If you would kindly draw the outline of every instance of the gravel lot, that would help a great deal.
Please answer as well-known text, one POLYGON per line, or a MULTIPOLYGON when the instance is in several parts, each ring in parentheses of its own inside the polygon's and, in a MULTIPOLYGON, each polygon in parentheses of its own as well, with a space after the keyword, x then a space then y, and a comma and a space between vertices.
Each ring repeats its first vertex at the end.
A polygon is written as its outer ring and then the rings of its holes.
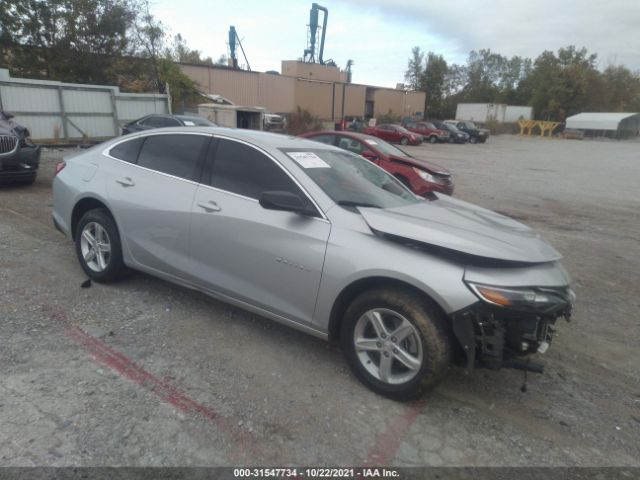
POLYGON ((455 175, 457 197, 503 212, 533 226, 564 255, 579 299, 572 323, 559 323, 559 336, 540 360, 546 367, 544 375, 529 375, 529 392, 521 393, 522 373, 513 370, 464 372, 453 368, 447 380, 427 398, 412 404, 395 403, 371 393, 351 375, 337 347, 140 273, 116 285, 79 288, 85 279, 70 243, 51 226, 51 180, 54 163, 66 152, 45 150, 38 180, 32 188, 0 187, 0 425, 0 466, 56 465, 409 465, 538 466, 543 465, 640 466, 640 188, 640 142, 570 141, 499 136, 482 145, 428 145, 410 148, 413 153, 448 167, 455 175))

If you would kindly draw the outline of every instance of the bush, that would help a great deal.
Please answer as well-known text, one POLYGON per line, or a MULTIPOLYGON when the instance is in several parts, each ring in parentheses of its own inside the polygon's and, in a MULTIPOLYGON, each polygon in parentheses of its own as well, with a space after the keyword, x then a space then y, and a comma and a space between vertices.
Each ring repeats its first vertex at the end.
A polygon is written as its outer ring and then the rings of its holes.
POLYGON ((394 114, 392 110, 390 109, 387 113, 379 116, 376 120, 376 124, 399 124, 401 123, 401 119, 400 115, 398 115, 394 114))
POLYGON ((287 133, 294 135, 298 135, 309 132, 323 129, 323 125, 321 121, 318 117, 314 116, 307 110, 297 106, 296 111, 290 114, 287 119, 286 128, 287 133))

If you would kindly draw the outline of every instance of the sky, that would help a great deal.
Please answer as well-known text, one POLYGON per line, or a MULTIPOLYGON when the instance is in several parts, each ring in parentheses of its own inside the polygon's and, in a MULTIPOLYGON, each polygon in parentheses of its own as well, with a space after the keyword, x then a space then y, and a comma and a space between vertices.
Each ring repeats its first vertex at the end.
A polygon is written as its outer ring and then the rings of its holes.
MULTIPOLYGON (((350 58, 354 61, 353 82, 392 87, 403 82, 408 59, 414 46, 443 55, 448 62, 465 63, 469 51, 487 48, 506 56, 516 55, 534 58, 545 50, 554 50, 572 44, 598 54, 599 67, 622 64, 640 72, 640 0, 483 0, 434 1, 430 0, 318 0, 319 4, 327 8, 329 12, 324 53, 325 60, 332 59, 343 69, 350 58)), ((151 0, 151 11, 174 34, 179 33, 186 39, 188 46, 216 59, 223 54, 228 55, 228 27, 234 25, 241 40, 252 71, 281 70, 280 60, 300 59, 306 46, 311 1, 251 0, 214 1, 200 0, 151 0)), ((239 52, 240 65, 246 63, 239 52)))

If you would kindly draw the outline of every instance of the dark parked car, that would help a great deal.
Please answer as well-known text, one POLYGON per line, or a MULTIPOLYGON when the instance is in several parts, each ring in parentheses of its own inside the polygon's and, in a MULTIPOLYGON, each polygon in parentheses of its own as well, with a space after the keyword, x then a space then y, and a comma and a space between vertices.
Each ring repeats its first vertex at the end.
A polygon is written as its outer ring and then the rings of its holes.
POLYGON ((18 124, 12 120, 13 115, 7 112, 0 111, 0 182, 6 182, 28 184, 32 184, 36 179, 40 156, 40 147, 29 140, 30 133, 28 129, 18 124))
POLYGON ((122 131, 123 135, 135 132, 156 128, 186 126, 217 126, 205 118, 194 116, 159 114, 151 114, 124 125, 122 131))
POLYGON ((433 122, 437 128, 449 131, 449 143, 465 143, 469 141, 470 137, 467 133, 460 131, 455 125, 442 122, 433 122))
POLYGON ((387 141, 404 145, 410 144, 411 145, 419 145, 423 140, 421 135, 414 133, 399 125, 387 124, 381 124, 373 127, 368 127, 363 130, 363 133, 377 137, 387 141))
POLYGON ((398 148, 378 138, 363 134, 353 132, 337 131, 322 131, 309 133, 302 136, 309 139, 336 146, 360 155, 374 163, 393 175, 417 195, 423 196, 435 191, 451 195, 454 189, 450 172, 443 167, 424 160, 415 158, 398 148))
POLYGON ((471 121, 465 121, 447 120, 443 123, 450 125, 454 125, 459 130, 468 134, 470 138, 469 139, 469 143, 485 143, 489 137, 490 131, 486 129, 482 129, 478 127, 471 121))
POLYGON ((405 128, 413 133, 417 133, 423 136, 424 140, 432 144, 440 142, 441 143, 448 142, 450 135, 449 131, 445 129, 440 129, 430 122, 418 122, 410 121, 405 123, 405 128))

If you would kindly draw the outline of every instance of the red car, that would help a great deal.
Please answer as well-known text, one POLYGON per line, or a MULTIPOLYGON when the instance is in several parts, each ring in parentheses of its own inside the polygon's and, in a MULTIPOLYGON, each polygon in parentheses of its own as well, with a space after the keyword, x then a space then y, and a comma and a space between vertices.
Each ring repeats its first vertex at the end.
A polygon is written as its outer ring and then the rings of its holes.
POLYGON ((429 143, 448 142, 449 140, 449 131, 438 129, 433 123, 424 121, 425 122, 408 122, 405 124, 405 128, 410 131, 422 135, 425 141, 429 141, 429 143))
POLYGON ((417 195, 425 196, 431 192, 439 192, 449 195, 453 193, 454 188, 450 172, 442 167, 427 161, 413 157, 400 149, 378 138, 359 133, 342 131, 319 131, 305 134, 301 136, 338 147, 363 156, 396 177, 417 195))
POLYGON ((421 135, 411 132, 402 126, 389 124, 381 124, 374 127, 368 127, 363 130, 363 133, 374 136, 387 141, 404 145, 419 145, 423 140, 421 135))

